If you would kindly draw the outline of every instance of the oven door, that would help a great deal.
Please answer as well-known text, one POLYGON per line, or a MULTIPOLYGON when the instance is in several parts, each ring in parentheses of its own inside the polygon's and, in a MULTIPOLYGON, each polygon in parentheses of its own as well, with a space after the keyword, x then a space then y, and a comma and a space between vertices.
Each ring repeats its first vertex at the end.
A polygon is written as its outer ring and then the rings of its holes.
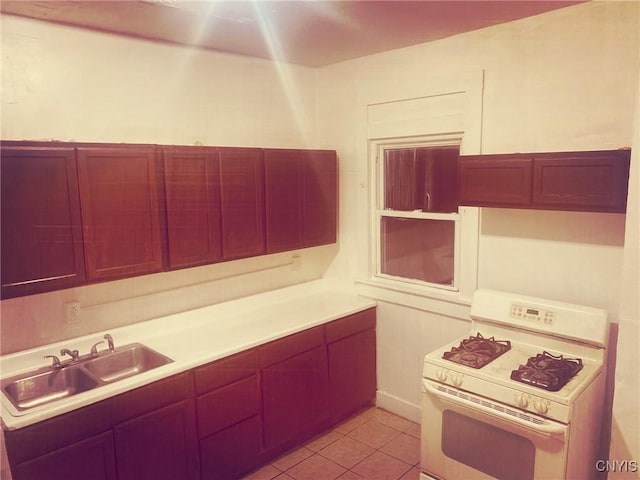
POLYGON ((509 407, 450 387, 431 380, 423 379, 423 388, 421 458, 422 478, 480 480, 494 479, 509 480, 561 479, 565 477, 566 466, 568 426, 509 407))

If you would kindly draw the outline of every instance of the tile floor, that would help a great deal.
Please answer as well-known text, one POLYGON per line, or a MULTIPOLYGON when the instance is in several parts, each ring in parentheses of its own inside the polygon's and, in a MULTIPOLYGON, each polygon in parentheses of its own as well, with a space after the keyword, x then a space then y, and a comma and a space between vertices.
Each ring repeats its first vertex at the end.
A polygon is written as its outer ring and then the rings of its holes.
POLYGON ((412 480, 419 480, 420 444, 420 425, 376 407, 372 407, 338 425, 332 430, 318 437, 247 476, 244 480, 412 480))

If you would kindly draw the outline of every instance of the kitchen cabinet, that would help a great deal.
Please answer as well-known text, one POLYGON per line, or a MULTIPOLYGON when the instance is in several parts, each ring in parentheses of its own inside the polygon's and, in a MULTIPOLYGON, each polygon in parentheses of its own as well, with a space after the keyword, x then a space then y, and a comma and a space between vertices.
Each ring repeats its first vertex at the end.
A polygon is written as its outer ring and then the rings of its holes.
POLYGON ((302 211, 302 247, 309 247, 333 243, 337 242, 337 212, 338 190, 338 176, 336 152, 327 150, 312 150, 307 152, 305 160, 302 166, 302 200, 303 204, 302 211))
POLYGON ((199 478, 198 460, 195 442, 195 416, 193 400, 188 399, 157 410, 115 426, 114 431, 118 476, 118 480, 137 480, 145 478, 163 480, 187 480, 199 478))
POLYGON ((332 243, 336 242, 337 202, 337 162, 335 152, 326 150, 266 149, 264 153, 265 165, 266 238, 267 244, 267 253, 272 253, 332 243))
POLYGON ((302 214, 302 165, 304 161, 304 152, 300 150, 284 150, 268 149, 264 151, 265 171, 265 208, 266 230, 266 243, 267 253, 272 253, 302 248, 301 220, 302 214))
POLYGON ((6 449, 15 480, 27 480, 56 478, 46 469, 59 467, 62 472, 71 472, 67 478, 117 478, 121 480, 132 478, 163 478, 188 479, 197 478, 199 468, 195 430, 195 419, 193 403, 193 380, 191 372, 185 372, 105 400, 24 428, 5 432, 6 449), (38 477, 39 472, 45 472, 45 477, 38 477))
POLYGON ((343 420, 363 406, 372 402, 375 398, 377 385, 376 380, 376 339, 375 334, 376 318, 375 309, 369 309, 332 322, 326 325, 325 333, 328 353, 329 383, 332 422, 343 420))
POLYGON ((168 246, 168 262, 171 269, 214 263, 221 259, 221 217, 220 194, 219 161, 217 149, 202 147, 164 147, 162 151, 164 163, 164 181, 166 197, 166 211, 168 246))
POLYGON ((88 479, 103 480, 117 480, 113 442, 113 436, 111 432, 106 432, 38 457, 20 464, 12 471, 14 480, 84 480, 88 479))
POLYGON ((198 433, 203 480, 228 480, 237 478, 257 465, 262 448, 261 433, 261 407, 258 374, 255 350, 249 350, 195 369, 195 380, 197 399, 198 433))
POLYGON ((1 297, 5 298, 38 293, 80 285, 85 282, 84 248, 82 238, 80 204, 74 149, 65 147, 8 146, 3 143, 0 156, 1 200, 1 276, 2 282, 1 297))
POLYGON ((79 147, 77 160, 87 275, 89 281, 101 281, 157 272, 163 269, 162 242, 155 147, 133 146, 113 147, 79 147))
POLYGON ((543 209, 624 213, 626 208, 630 159, 630 150, 485 155, 460 157, 459 174, 459 202, 464 205, 543 209))
POLYGON ((229 148, 219 148, 222 243, 222 259, 227 260, 265 254, 264 211, 264 171, 262 153, 261 149, 245 148, 229 148))
POLYGON ((269 343, 259 348, 259 363, 261 370, 264 431, 263 435, 265 448, 269 450, 291 446, 297 442, 307 438, 328 426, 330 414, 329 408, 328 369, 323 327, 316 327, 269 343))

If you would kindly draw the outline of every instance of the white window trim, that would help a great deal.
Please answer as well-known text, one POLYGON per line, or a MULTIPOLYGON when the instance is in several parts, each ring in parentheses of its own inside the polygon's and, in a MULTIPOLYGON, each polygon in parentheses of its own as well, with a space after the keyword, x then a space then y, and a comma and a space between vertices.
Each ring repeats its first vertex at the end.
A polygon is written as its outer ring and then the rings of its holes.
POLYGON ((382 153, 385 148, 437 147, 460 145, 462 141, 462 131, 452 133, 401 138, 370 139, 368 149, 369 177, 374 187, 370 189, 369 243, 370 247, 368 277, 355 280, 359 291, 363 295, 428 311, 434 311, 455 316, 467 316, 471 297, 477 286, 477 261, 479 226, 479 209, 472 207, 460 207, 458 213, 398 212, 383 210, 381 203, 384 184, 382 169, 382 153), (455 221, 454 278, 454 285, 450 287, 442 285, 404 279, 380 273, 381 258, 379 225, 381 216, 391 216, 432 219, 445 219, 455 221))

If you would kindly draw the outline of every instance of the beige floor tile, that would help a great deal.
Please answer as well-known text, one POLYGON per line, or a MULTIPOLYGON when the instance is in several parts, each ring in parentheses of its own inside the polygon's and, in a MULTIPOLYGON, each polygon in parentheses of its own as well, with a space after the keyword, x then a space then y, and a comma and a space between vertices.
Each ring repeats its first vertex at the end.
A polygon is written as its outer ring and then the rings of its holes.
POLYGON ((313 455, 300 463, 289 469, 286 473, 296 480, 334 480, 346 472, 346 469, 327 459, 319 455, 313 455))
POLYGON ((281 471, 271 465, 267 465, 245 477, 244 476, 244 480, 269 480, 273 479, 279 475, 281 471))
POLYGON ((344 435, 334 430, 329 432, 312 440, 305 445, 305 447, 315 452, 318 452, 336 441, 344 437, 344 435))
POLYGON ((370 420, 349 433, 348 436, 352 438, 368 445, 376 449, 380 448, 387 443, 400 434, 400 432, 392 428, 382 424, 374 420, 370 420))
POLYGON ((415 465, 419 463, 420 459, 420 440, 404 433, 402 433, 383 446, 380 450, 402 461, 411 465, 415 465))
POLYGON ((412 423, 412 425, 407 429, 403 432, 405 433, 412 436, 416 438, 421 438, 421 425, 417 423, 412 423))
POLYGON ((420 470, 418 467, 414 467, 410 470, 399 479, 401 480, 419 480, 420 474, 420 470))
POLYGON ((281 471, 285 471, 309 457, 315 453, 313 451, 305 447, 301 447, 288 453, 274 461, 271 464, 275 467, 281 471))
POLYGON ((287 474, 283 472, 284 473, 282 473, 273 479, 274 480, 296 480, 287 474))
POLYGON ((368 480, 397 480, 411 470, 412 466, 381 452, 376 452, 368 457, 353 468, 352 471, 368 480))
POLYGON ((367 480, 362 477, 358 475, 351 471, 347 471, 336 480, 367 480))
POLYGON ((374 418, 378 422, 402 432, 411 427, 413 423, 409 420, 389 412, 378 408, 376 414, 374 418))
POLYGON ((341 438, 324 449, 320 451, 320 455, 348 469, 354 466, 368 456, 374 453, 375 449, 370 446, 348 437, 341 438))
POLYGON ((370 408, 350 418, 338 425, 334 430, 343 434, 347 434, 368 421, 375 416, 377 408, 370 408))

